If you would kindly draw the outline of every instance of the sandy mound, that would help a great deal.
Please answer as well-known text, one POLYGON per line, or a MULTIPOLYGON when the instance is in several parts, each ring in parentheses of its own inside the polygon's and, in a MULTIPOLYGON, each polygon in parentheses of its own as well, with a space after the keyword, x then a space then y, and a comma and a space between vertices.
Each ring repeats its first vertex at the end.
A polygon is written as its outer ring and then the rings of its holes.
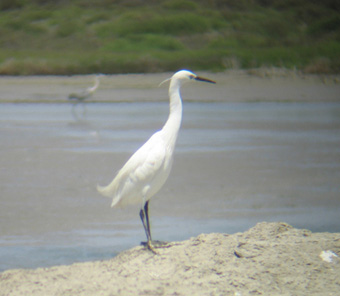
POLYGON ((31 270, 9 270, 0 274, 0 295, 7 295, 340 295, 340 258, 335 256, 340 253, 340 233, 312 233, 307 230, 296 229, 285 223, 260 223, 248 231, 231 235, 225 234, 203 234, 186 241, 171 243, 168 248, 158 249, 159 254, 155 255, 139 246, 131 249, 110 260, 84 263, 31 270))

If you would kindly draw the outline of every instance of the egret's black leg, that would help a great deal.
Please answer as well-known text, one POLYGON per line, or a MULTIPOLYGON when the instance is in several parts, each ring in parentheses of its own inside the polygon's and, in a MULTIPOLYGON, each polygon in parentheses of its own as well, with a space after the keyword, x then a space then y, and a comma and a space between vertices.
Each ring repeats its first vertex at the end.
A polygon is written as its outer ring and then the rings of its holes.
POLYGON ((151 237, 150 232, 150 227, 148 215, 148 202, 147 202, 143 209, 140 210, 140 217, 142 221, 143 225, 147 238, 147 242, 145 243, 142 242, 142 245, 147 246, 147 248, 153 252, 153 253, 157 254, 157 253, 152 245, 151 237))
POLYGON ((148 209, 149 201, 148 201, 145 203, 144 210, 146 218, 147 229, 149 236, 150 241, 152 241, 151 234, 150 225, 149 218, 149 214, 148 209))
POLYGON ((82 116, 85 117, 87 112, 86 104, 83 100, 82 102, 83 110, 82 116))
POLYGON ((76 109, 77 103, 73 103, 72 107, 71 111, 72 109, 71 113, 72 111, 72 115, 76 121, 77 120, 79 119, 77 115, 76 109))
POLYGON ((144 211, 142 208, 140 211, 140 217, 145 231, 148 242, 150 239, 149 234, 147 226, 145 219, 145 216, 144 211))
POLYGON ((166 242, 156 241, 152 241, 151 236, 150 222, 149 217, 149 211, 148 209, 149 201, 147 201, 144 206, 144 208, 140 210, 140 215, 143 225, 147 238, 147 242, 144 242, 140 243, 144 246, 145 246, 154 253, 158 254, 157 253, 155 250, 155 248, 164 247, 165 247, 169 244, 166 242))

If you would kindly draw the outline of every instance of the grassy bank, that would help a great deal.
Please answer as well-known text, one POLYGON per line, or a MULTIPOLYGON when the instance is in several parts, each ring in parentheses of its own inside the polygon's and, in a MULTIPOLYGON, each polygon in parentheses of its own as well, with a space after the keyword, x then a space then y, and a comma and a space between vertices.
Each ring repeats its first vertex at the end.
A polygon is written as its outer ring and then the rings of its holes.
POLYGON ((118 1, 100 0, 94 1, 86 0, 60 1, 40 0, 2 0, 0 4, 0 74, 20 75, 43 74, 108 73, 118 73, 174 71, 180 68, 188 68, 199 70, 221 71, 232 68, 249 68, 271 66, 291 68, 295 67, 309 73, 340 73, 340 6, 338 1, 310 1, 304 0, 294 1, 272 0, 191 1, 187 0, 143 1, 134 0, 118 1))

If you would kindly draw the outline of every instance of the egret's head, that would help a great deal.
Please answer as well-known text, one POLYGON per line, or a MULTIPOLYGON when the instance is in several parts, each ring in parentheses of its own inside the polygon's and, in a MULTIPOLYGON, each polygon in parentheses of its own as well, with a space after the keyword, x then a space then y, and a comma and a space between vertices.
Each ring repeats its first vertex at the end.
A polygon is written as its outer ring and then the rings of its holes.
POLYGON ((214 81, 201 77, 198 76, 192 72, 187 70, 180 70, 173 75, 171 79, 175 79, 179 81, 182 83, 193 80, 202 81, 212 83, 217 83, 214 81))
POLYGON ((179 83, 180 85, 186 82, 188 82, 192 80, 203 81, 216 84, 216 82, 212 80, 204 78, 198 76, 192 72, 187 70, 181 70, 177 72, 172 76, 172 77, 165 80, 160 83, 159 86, 168 81, 172 81, 174 83, 179 83))

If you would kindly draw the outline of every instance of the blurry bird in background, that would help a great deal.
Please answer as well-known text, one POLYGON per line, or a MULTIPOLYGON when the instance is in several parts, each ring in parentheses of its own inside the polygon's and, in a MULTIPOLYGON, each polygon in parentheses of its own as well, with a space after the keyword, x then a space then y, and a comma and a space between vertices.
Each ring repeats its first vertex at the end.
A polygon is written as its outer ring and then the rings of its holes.
POLYGON ((83 110, 82 115, 83 117, 86 113, 86 108, 84 104, 85 99, 86 99, 92 96, 99 86, 100 84, 100 80, 99 78, 104 74, 97 74, 94 79, 94 84, 92 87, 88 87, 88 88, 80 92, 76 93, 71 93, 68 97, 69 100, 71 100, 75 101, 75 103, 72 107, 72 114, 76 120, 79 120, 80 118, 75 109, 78 104, 81 103, 83 104, 83 110))
POLYGON ((87 98, 93 95, 93 94, 97 89, 99 87, 100 83, 99 77, 103 75, 98 74, 98 75, 95 76, 94 81, 94 85, 80 92, 76 93, 71 93, 68 97, 69 100, 78 100, 76 101, 81 102, 83 101, 87 98))

